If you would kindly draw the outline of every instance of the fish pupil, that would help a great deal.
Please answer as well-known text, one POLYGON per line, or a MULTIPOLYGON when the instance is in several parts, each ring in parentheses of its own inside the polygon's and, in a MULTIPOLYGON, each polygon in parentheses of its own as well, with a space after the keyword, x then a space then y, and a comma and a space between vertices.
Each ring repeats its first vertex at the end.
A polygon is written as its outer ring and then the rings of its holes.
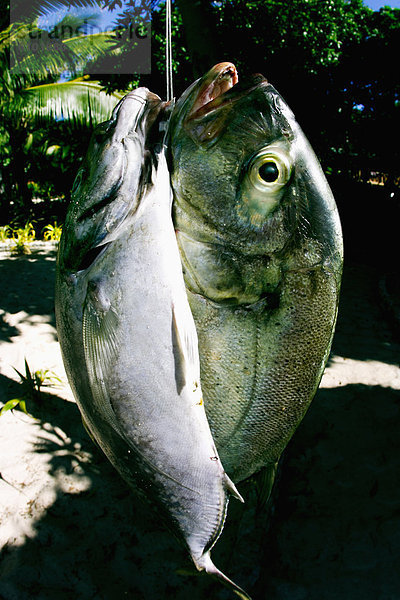
POLYGON ((279 170, 275 162, 270 161, 262 164, 259 168, 259 176, 266 182, 271 183, 277 180, 279 175, 279 170))

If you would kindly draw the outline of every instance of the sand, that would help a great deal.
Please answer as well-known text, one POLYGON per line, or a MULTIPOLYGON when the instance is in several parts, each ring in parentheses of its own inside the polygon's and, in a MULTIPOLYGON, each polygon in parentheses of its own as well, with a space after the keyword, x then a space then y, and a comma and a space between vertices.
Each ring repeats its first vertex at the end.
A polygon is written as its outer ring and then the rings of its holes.
MULTIPOLYGON (((232 499, 226 529, 214 552, 214 562, 253 595, 253 600, 362 600, 400 600, 400 395, 399 344, 380 307, 378 294, 380 275, 372 266, 354 264, 346 266, 338 325, 332 355, 313 405, 286 451, 270 508, 257 511, 253 484, 239 486, 247 501, 244 508, 232 499)), ((32 371, 46 369, 55 373, 63 383, 46 388, 41 402, 28 403, 29 417, 17 409, 0 417, 0 600, 56 600, 189 599, 211 598, 219 600, 233 598, 232 594, 205 576, 195 574, 184 552, 164 529, 150 509, 135 498, 87 436, 66 380, 57 338, 53 308, 53 294, 56 250, 53 244, 36 244, 30 256, 12 257, 7 249, 0 250, 0 404, 22 394, 15 368, 23 372, 25 357, 32 371)))

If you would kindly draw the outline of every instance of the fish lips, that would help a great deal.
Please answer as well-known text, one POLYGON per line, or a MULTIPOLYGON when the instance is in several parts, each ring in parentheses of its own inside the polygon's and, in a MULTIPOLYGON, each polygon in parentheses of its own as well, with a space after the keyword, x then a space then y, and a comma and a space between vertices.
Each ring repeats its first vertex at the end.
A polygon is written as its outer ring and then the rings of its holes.
POLYGON ((216 65, 200 79, 188 88, 176 105, 177 119, 182 122, 185 131, 194 141, 200 144, 212 144, 222 133, 237 102, 248 95, 261 85, 269 85, 267 80, 262 74, 255 74, 240 81, 239 80, 236 68, 233 63, 225 62, 216 65))

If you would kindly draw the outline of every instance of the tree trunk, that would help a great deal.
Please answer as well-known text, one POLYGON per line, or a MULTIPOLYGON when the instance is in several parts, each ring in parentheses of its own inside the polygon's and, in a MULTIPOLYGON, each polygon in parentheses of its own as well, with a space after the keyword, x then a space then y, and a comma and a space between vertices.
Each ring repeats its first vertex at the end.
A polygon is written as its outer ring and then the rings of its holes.
POLYGON ((182 17, 186 41, 188 50, 192 63, 193 76, 197 78, 206 72, 215 64, 222 61, 219 54, 215 30, 213 26, 213 20, 209 3, 204 0, 176 0, 182 17))
POLYGON ((11 129, 12 133, 10 136, 11 156, 11 161, 8 168, 13 190, 12 197, 14 201, 14 216, 21 216, 25 213, 27 220, 32 207, 32 194, 28 187, 28 178, 25 169, 27 159, 23 149, 26 142, 26 127, 22 124, 18 123, 11 129))

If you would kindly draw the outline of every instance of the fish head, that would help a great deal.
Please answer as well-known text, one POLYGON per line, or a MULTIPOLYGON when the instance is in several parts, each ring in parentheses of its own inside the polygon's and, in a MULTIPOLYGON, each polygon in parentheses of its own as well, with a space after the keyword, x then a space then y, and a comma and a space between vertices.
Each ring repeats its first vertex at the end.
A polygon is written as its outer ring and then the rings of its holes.
POLYGON ((331 222, 333 213, 336 209, 333 198, 317 159, 284 99, 262 75, 257 74, 239 82, 235 66, 231 63, 220 63, 189 87, 176 104, 170 121, 170 146, 171 180, 174 192, 175 219, 177 229, 205 242, 216 242, 238 249, 246 254, 269 254, 281 252, 296 243, 299 234, 324 238, 325 245, 333 247, 337 241, 332 240, 332 227, 323 225, 326 218, 331 222))
POLYGON ((167 105, 157 95, 144 88, 139 88, 124 97, 115 107, 109 120, 98 125, 93 132, 86 156, 74 182, 71 194, 71 201, 64 228, 64 234, 60 243, 59 263, 60 269, 72 272, 78 272, 87 268, 102 249, 117 236, 128 215, 134 213, 139 203, 143 188, 150 180, 152 163, 149 139, 152 127, 167 105))

